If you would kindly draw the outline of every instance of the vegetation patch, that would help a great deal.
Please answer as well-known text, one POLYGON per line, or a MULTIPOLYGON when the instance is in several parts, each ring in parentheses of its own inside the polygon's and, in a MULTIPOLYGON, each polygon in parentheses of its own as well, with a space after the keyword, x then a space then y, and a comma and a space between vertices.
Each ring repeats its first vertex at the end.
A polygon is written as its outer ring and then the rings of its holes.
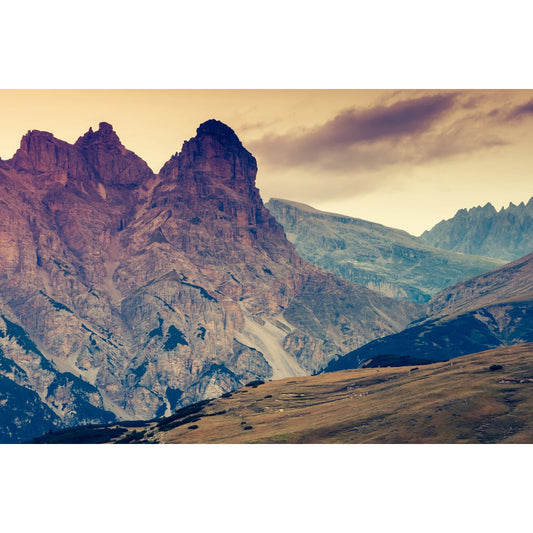
POLYGON ((416 365, 425 365, 434 363, 434 361, 428 359, 417 357, 412 357, 409 355, 399 355, 390 354, 386 355, 380 355, 364 362, 361 366, 361 368, 374 368, 397 367, 416 365))
POLYGON ((50 297, 45 293, 41 290, 39 292, 50 302, 53 307, 59 310, 63 310, 73 314, 73 311, 65 305, 57 301, 50 297))
POLYGON ((146 372, 148 364, 148 362, 146 361, 133 370, 133 374, 135 375, 137 383, 138 382, 139 382, 146 372))
POLYGON ((139 443, 143 438, 145 436, 146 430, 142 431, 133 430, 133 431, 129 433, 121 439, 116 441, 116 444, 137 443, 139 443))
POLYGON ((147 422, 142 420, 134 420, 130 421, 125 421, 119 424, 123 427, 143 427, 145 426, 147 422))
POLYGON ((163 326, 163 319, 159 318, 158 320, 159 322, 159 326, 156 328, 155 328, 148 333, 148 337, 152 338, 152 337, 156 336, 163 337, 162 324, 163 326))
POLYGON ((182 285, 185 285, 196 289, 200 291, 201 296, 206 299, 212 301, 217 302, 217 299, 210 295, 203 287, 189 283, 185 282, 184 280, 180 281, 182 285))
POLYGON ((98 444, 105 443, 124 434, 127 430, 120 427, 115 427, 111 428, 107 427, 83 426, 78 428, 64 430, 57 432, 48 433, 32 441, 32 443, 65 444, 98 444))
POLYGON ((177 404, 183 393, 182 389, 177 388, 167 387, 166 392, 166 396, 170 405, 170 409, 173 410, 175 409, 177 404))
POLYGON ((261 385, 265 383, 263 380, 255 380, 250 382, 245 385, 246 387, 257 388, 257 386, 261 385))
MULTIPOLYGON (((42 354, 34 343, 27 334, 25 330, 19 325, 12 322, 3 315, 1 316, 6 325, 6 331, 5 335, 0 329, 0 337, 6 336, 10 339, 14 338, 21 347, 28 352, 34 352, 42 357, 42 354)), ((51 365, 47 365, 52 369, 51 365)))
POLYGON ((197 415, 192 415, 184 418, 180 420, 175 420, 170 423, 159 426, 160 431, 165 432, 175 428, 195 422, 199 421, 203 416, 199 414, 197 415))
POLYGON ((188 344, 183 333, 173 325, 171 325, 168 330, 167 336, 168 336, 163 347, 166 351, 170 351, 174 349, 179 345, 183 345, 187 346, 188 344))
POLYGON ((158 427, 160 428, 184 417, 198 413, 203 409, 203 407, 211 403, 211 400, 205 400, 182 408, 177 410, 174 414, 162 420, 158 421, 158 427))

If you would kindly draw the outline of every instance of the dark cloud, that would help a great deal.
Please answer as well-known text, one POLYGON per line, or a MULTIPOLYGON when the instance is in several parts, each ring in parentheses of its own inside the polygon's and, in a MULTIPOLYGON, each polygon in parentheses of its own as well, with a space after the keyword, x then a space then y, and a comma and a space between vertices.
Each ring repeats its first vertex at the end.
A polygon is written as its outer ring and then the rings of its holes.
POLYGON ((516 107, 509 113, 508 118, 510 120, 524 117, 533 114, 533 99, 525 104, 516 107))
POLYGON ((269 135, 249 144, 260 164, 271 169, 306 169, 310 174, 315 172, 335 174, 337 180, 341 174, 349 175, 355 184, 357 180, 355 174, 360 171, 372 171, 393 165, 416 164, 507 144, 493 127, 495 123, 501 123, 502 115, 494 112, 498 109, 486 94, 461 91, 448 91, 430 94, 418 92, 415 96, 399 92, 394 96, 401 100, 383 102, 369 109, 345 109, 332 119, 318 127, 300 130, 281 135, 269 135))
POLYGON ((378 106, 367 110, 346 109, 331 120, 316 128, 298 133, 279 136, 271 135, 253 143, 252 149, 278 165, 296 165, 312 163, 323 159, 334 153, 336 158, 343 151, 355 149, 357 145, 387 141, 397 141, 403 138, 418 135, 426 131, 447 111, 453 107, 456 93, 445 93, 400 101, 388 106, 378 106))

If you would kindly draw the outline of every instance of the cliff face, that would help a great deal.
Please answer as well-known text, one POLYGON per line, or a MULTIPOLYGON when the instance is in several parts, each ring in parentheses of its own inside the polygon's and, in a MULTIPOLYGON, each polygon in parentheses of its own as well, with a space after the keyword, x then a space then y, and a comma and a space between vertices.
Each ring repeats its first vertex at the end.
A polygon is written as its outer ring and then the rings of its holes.
POLYGON ((272 199, 266 204, 269 210, 283 226, 289 239, 303 258, 349 281, 360 284, 387 296, 420 303, 424 303, 442 289, 461 280, 492 270, 502 265, 502 261, 432 248, 406 232, 356 218, 318 211, 306 205, 279 199, 272 199))
POLYGON ((176 407, 219 395, 257 378, 268 379, 307 374, 324 367, 330 359, 372 339, 401 329, 420 313, 417 306, 388 299, 366 289, 338 279, 303 261, 263 204, 255 184, 257 163, 230 128, 214 120, 201 124, 195 136, 155 175, 139 157, 124 148, 111 126, 103 122, 97 132, 89 131, 72 146, 44 132, 28 132, 14 157, 0 165, 0 315, 0 375, 14 385, 10 403, 17 396, 26 407, 24 425, 20 413, 0 423, 4 440, 23 439, 19 426, 34 427, 34 435, 48 428, 121 419, 149 418, 171 413, 176 407), (36 401, 42 415, 33 416, 36 401))
POLYGON ((429 245, 444 249, 512 261, 533 252, 533 198, 526 204, 522 203, 518 205, 511 204, 506 208, 498 211, 489 203, 482 207, 476 207, 468 210, 462 209, 451 219, 442 221, 430 230, 423 233, 420 238, 429 245))

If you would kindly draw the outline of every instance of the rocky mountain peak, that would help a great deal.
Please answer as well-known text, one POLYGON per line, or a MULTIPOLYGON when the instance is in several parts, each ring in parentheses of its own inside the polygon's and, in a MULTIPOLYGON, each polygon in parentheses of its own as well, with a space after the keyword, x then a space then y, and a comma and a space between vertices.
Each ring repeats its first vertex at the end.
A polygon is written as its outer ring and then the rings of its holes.
POLYGON ((166 185, 160 191, 160 195, 156 195, 156 202, 160 205, 166 205, 170 200, 181 209, 189 209, 203 219, 224 220, 229 224, 249 228, 264 224, 270 225, 270 217, 263 205, 258 190, 255 185, 257 166, 256 160, 244 147, 233 130, 218 120, 209 120, 198 127, 196 136, 185 142, 180 153, 172 157, 161 169, 160 175, 166 185))
POLYGON ((526 205, 522 201, 518 206, 511 202, 507 208, 503 207, 497 211, 491 203, 466 210, 461 208, 452 219, 441 221, 430 230, 423 233, 420 238, 429 245, 449 250, 511 261, 528 254, 533 248, 533 234, 531 230, 533 226, 533 203, 531 198, 526 205))
POLYGON ((81 137, 76 141, 75 145, 84 148, 94 145, 101 145, 108 149, 118 149, 121 151, 126 151, 114 129, 109 123, 101 122, 97 131, 93 131, 92 127, 81 137))
MULTIPOLYGON (((202 220, 210 238, 216 232, 223 231, 225 241, 250 243, 258 239, 274 240, 269 244, 262 245, 268 247, 274 243, 282 248, 287 246, 282 228, 270 215, 264 206, 255 183, 257 171, 257 160, 246 150, 233 130, 218 120, 208 120, 199 126, 195 136, 183 143, 180 153, 175 155, 164 165, 159 174, 163 181, 154 193, 152 205, 166 208, 170 206, 178 208, 181 216, 189 220, 202 220)), ((188 229, 186 239, 201 228, 195 226, 188 229)))
POLYGON ((226 145, 234 144, 235 145, 242 146, 241 142, 233 130, 228 126, 222 122, 215 119, 210 119, 200 125, 197 129, 197 137, 210 136, 215 138, 220 142, 226 145))
POLYGON ((124 147, 112 126, 106 122, 101 122, 97 131, 90 130, 77 140, 74 146, 82 153, 84 158, 89 164, 98 180, 107 185, 132 186, 137 185, 150 176, 152 172, 146 163, 138 156, 124 147))
POLYGON ((72 146, 66 142, 60 140, 54 137, 51 133, 37 130, 30 130, 22 137, 20 146, 10 162, 19 170, 45 172, 55 168, 64 168, 71 155, 72 146))
POLYGON ((212 119, 200 125, 197 130, 197 135, 184 143, 181 152, 170 159, 161 170, 161 175, 173 179, 177 178, 196 182, 226 184, 241 192, 255 185, 255 179, 257 171, 257 164, 255 158, 246 150, 233 130, 220 121, 212 119))

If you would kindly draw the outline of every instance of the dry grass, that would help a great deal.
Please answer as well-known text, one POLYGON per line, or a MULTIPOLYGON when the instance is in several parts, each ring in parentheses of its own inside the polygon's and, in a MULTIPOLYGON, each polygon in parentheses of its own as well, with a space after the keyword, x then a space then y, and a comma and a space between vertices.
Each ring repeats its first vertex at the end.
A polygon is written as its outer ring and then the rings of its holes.
POLYGON ((309 377, 285 379, 266 383, 255 388, 245 388, 204 405, 191 422, 169 429, 159 422, 150 422, 135 431, 145 431, 136 442, 171 443, 483 443, 510 442, 533 443, 533 344, 524 344, 462 357, 446 362, 423 366, 415 370, 410 367, 349 370, 309 377), (488 369, 493 364, 503 365, 503 369, 494 371, 488 369))

